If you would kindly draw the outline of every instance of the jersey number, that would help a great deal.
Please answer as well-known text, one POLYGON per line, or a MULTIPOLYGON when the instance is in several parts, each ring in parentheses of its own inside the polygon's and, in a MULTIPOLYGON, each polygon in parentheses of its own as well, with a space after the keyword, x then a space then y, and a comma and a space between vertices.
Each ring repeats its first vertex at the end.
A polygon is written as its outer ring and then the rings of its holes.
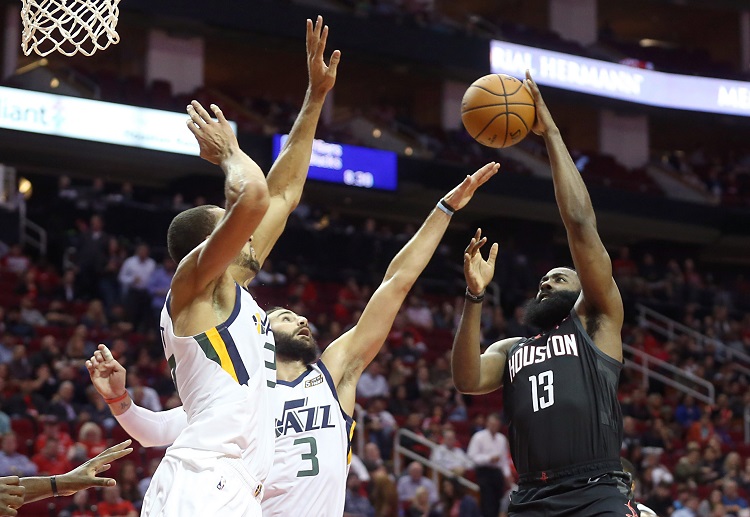
POLYGON ((303 453, 301 456, 302 459, 311 461, 311 469, 298 471, 297 477, 305 477, 316 476, 319 472, 319 463, 317 457, 317 444, 314 437, 297 438, 293 443, 294 445, 303 444, 308 444, 310 448, 310 453, 303 453))
POLYGON ((553 372, 549 370, 536 375, 529 376, 529 381, 531 384, 531 391, 533 407, 533 411, 537 412, 541 409, 545 409, 554 404, 553 372), (542 390, 547 393, 540 398, 539 394, 542 390))

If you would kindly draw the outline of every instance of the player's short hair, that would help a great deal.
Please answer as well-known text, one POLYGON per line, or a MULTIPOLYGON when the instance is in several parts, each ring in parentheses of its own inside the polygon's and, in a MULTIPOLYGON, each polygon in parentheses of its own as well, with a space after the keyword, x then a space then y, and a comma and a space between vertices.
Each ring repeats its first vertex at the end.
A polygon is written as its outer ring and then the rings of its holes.
POLYGON ((271 313, 280 311, 284 310, 288 310, 283 307, 279 306, 274 306, 265 310, 267 316, 270 316, 271 313))
POLYGON ((194 249, 204 241, 206 237, 212 233, 218 221, 214 210, 220 207, 213 205, 202 205, 185 210, 174 217, 168 229, 167 241, 169 254, 177 264, 194 249))

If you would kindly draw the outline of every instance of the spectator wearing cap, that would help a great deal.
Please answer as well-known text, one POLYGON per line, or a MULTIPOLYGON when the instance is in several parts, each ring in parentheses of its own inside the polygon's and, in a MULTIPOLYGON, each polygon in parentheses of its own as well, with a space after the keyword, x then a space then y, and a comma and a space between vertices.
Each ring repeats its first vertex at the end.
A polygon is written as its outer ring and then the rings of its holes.
POLYGON ((43 425, 42 432, 35 441, 35 450, 39 451, 44 448, 48 441, 54 440, 59 449, 58 452, 61 456, 65 456, 70 448, 73 444, 73 440, 68 432, 62 429, 60 421, 57 415, 51 414, 42 416, 41 420, 43 425))

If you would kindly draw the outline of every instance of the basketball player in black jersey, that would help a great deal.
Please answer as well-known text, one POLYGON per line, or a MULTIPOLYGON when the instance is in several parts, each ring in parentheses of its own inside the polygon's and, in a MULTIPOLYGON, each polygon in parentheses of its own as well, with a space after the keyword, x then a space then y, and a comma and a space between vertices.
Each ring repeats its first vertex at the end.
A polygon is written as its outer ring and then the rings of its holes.
POLYGON ((623 433, 621 411, 617 397, 617 389, 622 363, 621 329, 623 321, 623 306, 620 294, 613 278, 610 258, 598 235, 595 215, 587 189, 533 80, 527 71, 526 84, 536 101, 537 118, 531 130, 544 138, 550 159, 556 200, 566 231, 575 269, 560 267, 550 270, 540 281, 537 295, 526 305, 526 322, 542 330, 534 337, 504 339, 493 344, 482 354, 480 350, 480 317, 485 288, 493 276, 498 245, 493 243, 486 262, 479 251, 487 240, 478 229, 464 256, 464 270, 467 283, 466 300, 453 348, 452 368, 455 385, 462 393, 481 394, 503 387, 504 411, 508 423, 512 458, 520 476, 518 490, 511 494, 509 516, 540 517, 639 516, 631 495, 630 476, 622 471, 620 448, 623 433))

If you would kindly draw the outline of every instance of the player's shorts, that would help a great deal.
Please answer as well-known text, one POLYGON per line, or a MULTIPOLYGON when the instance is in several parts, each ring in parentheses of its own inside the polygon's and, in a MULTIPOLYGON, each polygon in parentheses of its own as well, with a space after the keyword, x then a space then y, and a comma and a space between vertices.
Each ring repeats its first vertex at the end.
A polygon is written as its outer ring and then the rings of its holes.
POLYGON ((581 478, 565 479, 545 484, 536 484, 532 486, 522 486, 510 495, 509 516, 514 517, 640 517, 630 489, 630 476, 623 472, 614 472, 590 478, 581 478))
POLYGON ((253 479, 247 471, 240 459, 224 457, 195 460, 184 460, 167 455, 161 462, 154 474, 142 504, 141 517, 176 517, 199 516, 244 517, 261 517, 262 484, 253 479))

